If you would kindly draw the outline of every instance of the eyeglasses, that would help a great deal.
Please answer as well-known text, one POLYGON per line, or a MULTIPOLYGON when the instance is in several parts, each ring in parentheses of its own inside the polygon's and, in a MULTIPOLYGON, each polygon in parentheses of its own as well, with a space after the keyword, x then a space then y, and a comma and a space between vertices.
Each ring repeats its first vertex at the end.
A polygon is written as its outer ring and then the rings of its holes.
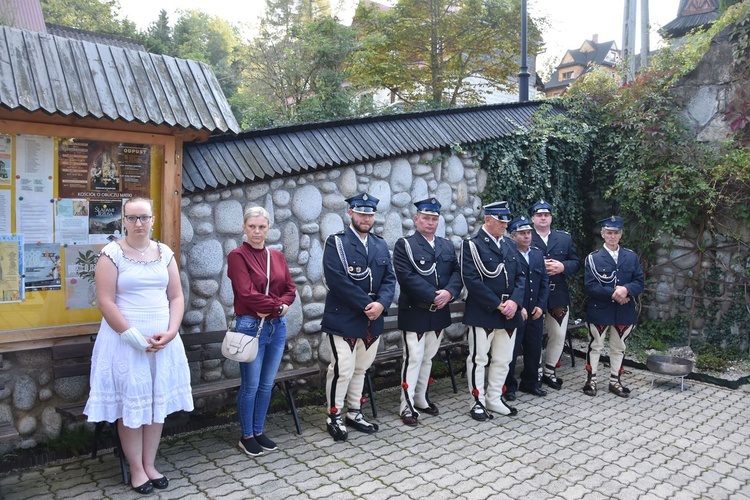
POLYGON ((129 215, 125 215, 124 218, 126 221, 132 224, 139 220, 142 224, 145 224, 151 221, 153 217, 152 215, 145 215, 137 216, 129 215))

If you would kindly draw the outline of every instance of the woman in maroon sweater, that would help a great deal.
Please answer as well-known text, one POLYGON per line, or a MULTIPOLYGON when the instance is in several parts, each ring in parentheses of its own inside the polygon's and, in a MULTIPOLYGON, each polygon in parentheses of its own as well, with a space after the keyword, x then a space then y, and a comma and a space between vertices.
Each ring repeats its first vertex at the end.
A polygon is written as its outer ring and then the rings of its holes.
POLYGON ((286 335, 286 320, 284 316, 295 299, 296 288, 292 281, 289 269, 283 253, 265 247, 265 241, 270 225, 269 213, 261 207, 251 207, 245 211, 243 227, 245 243, 228 254, 228 276, 232 282, 237 331, 256 336, 260 327, 258 355, 252 363, 240 363, 241 384, 238 396, 238 412, 243 435, 239 443, 240 450, 253 457, 278 448, 276 444, 263 434, 264 425, 275 377, 284 352, 286 335))

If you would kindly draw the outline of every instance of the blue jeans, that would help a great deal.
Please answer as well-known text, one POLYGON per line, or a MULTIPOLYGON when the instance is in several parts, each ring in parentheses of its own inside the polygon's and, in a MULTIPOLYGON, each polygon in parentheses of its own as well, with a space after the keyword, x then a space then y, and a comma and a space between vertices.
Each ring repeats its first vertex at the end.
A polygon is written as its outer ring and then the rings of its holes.
MULTIPOLYGON (((240 363, 241 384, 238 396, 237 406, 243 437, 262 434, 269 405, 275 378, 285 349, 286 329, 286 318, 274 318, 264 322, 260 335, 257 358, 252 362, 246 363, 240 363)), ((247 315, 237 317, 236 331, 256 336, 260 320, 247 315)))

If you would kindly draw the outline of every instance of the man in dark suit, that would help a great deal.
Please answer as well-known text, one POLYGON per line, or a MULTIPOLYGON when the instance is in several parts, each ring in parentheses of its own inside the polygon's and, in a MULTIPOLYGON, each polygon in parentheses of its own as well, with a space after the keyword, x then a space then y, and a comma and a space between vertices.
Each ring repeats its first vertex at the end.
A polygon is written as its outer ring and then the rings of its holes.
POLYGON ((506 415, 516 415, 518 410, 507 405, 502 396, 503 386, 508 373, 514 350, 514 334, 522 325, 522 310, 525 280, 518 260, 522 258, 513 244, 504 237, 508 223, 511 218, 507 201, 500 201, 484 206, 484 224, 475 236, 463 241, 461 252, 461 275, 468 294, 463 322, 469 327, 469 354, 467 360, 467 378, 470 391, 475 401, 469 413, 474 420, 483 421, 493 417, 487 410, 506 415), (485 393, 485 370, 486 366, 488 383, 485 393))
POLYGON ((378 199, 365 193, 354 196, 346 200, 349 205, 350 227, 327 238, 323 254, 324 274, 328 291, 321 325, 323 332, 327 333, 331 358, 327 373, 326 391, 329 414, 327 418, 327 430, 336 441, 345 441, 348 436, 346 424, 364 433, 375 433, 379 426, 366 420, 361 411, 361 400, 365 373, 375 359, 379 342, 379 336, 383 330, 383 317, 393 301, 396 280, 392 268, 388 246, 384 240, 370 231, 374 224, 378 199), (341 416, 344 403, 347 409, 344 425, 341 416))
POLYGON ((549 293, 549 278, 546 271, 543 254, 537 249, 531 247, 533 226, 526 217, 522 216, 511 221, 508 230, 522 257, 519 261, 522 272, 526 279, 522 314, 524 321, 523 326, 517 330, 514 354, 505 383, 506 388, 505 399, 510 402, 516 399, 516 389, 537 396, 544 396, 548 393, 541 388, 539 377, 539 370, 542 351, 543 329, 543 318, 549 293), (520 386, 515 377, 516 360, 523 349, 523 367, 520 386))
POLYGON ((584 282, 586 294, 589 298, 586 319, 590 337, 586 363, 587 380, 583 388, 585 394, 595 396, 597 392, 596 374, 601 351, 606 337, 609 332, 610 364, 609 391, 621 397, 629 397, 631 391, 621 384, 622 364, 626 347, 625 341, 632 331, 637 321, 635 299, 643 292, 645 284, 644 274, 636 253, 619 245, 624 223, 624 219, 615 215, 601 221, 601 235, 604 240, 603 248, 589 254, 585 261, 584 282))
POLYGON ((543 199, 530 208, 529 213, 534 226, 532 237, 532 246, 541 250, 545 258, 545 264, 550 283, 545 323, 548 339, 543 361, 542 382, 552 388, 559 390, 563 382, 556 374, 556 369, 562 355, 570 313, 570 295, 567 278, 577 272, 581 266, 580 259, 569 233, 559 230, 551 230, 552 214, 553 207, 543 199))
POLYGON ((396 242, 393 255, 395 273, 400 286, 400 294, 398 302, 398 328, 402 330, 403 358, 401 379, 402 391, 400 405, 400 416, 405 425, 417 426, 420 413, 439 415, 438 407, 430 401, 427 392, 433 358, 439 349, 443 329, 452 324, 448 304, 460 293, 462 286, 459 266, 454 247, 447 239, 436 236, 439 220, 441 204, 434 197, 414 203, 418 211, 414 218, 416 230, 413 234, 396 242))

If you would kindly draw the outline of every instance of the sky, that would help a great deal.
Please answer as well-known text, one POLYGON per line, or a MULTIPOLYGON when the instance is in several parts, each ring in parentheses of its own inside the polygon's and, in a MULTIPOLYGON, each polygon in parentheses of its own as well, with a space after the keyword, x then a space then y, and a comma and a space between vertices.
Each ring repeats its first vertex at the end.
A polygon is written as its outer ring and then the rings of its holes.
MULTIPOLYGON (((567 49, 579 48, 585 39, 591 39, 594 34, 598 34, 600 42, 615 40, 618 48, 622 49, 622 19, 625 0, 528 0, 528 12, 533 17, 546 16, 551 22, 544 35, 547 50, 539 56, 537 68, 540 70, 549 64, 557 65, 567 49)), ((197 9, 209 14, 223 18, 233 24, 242 24, 246 30, 257 23, 265 8, 265 0, 153 0, 120 0, 120 14, 137 24, 141 30, 157 19, 161 9, 166 10, 171 21, 177 20, 176 9, 197 9)), ((659 39, 656 30, 676 18, 680 0, 650 0, 651 50, 657 48, 659 39)), ((334 12, 341 20, 350 20, 356 5, 356 0, 331 0, 334 12)), ((636 0, 638 7, 638 20, 636 26, 640 26, 640 0, 636 0)), ((636 51, 640 46, 640 35, 636 35, 636 51)), ((391 0, 385 0, 381 3, 395 3, 391 0)))

